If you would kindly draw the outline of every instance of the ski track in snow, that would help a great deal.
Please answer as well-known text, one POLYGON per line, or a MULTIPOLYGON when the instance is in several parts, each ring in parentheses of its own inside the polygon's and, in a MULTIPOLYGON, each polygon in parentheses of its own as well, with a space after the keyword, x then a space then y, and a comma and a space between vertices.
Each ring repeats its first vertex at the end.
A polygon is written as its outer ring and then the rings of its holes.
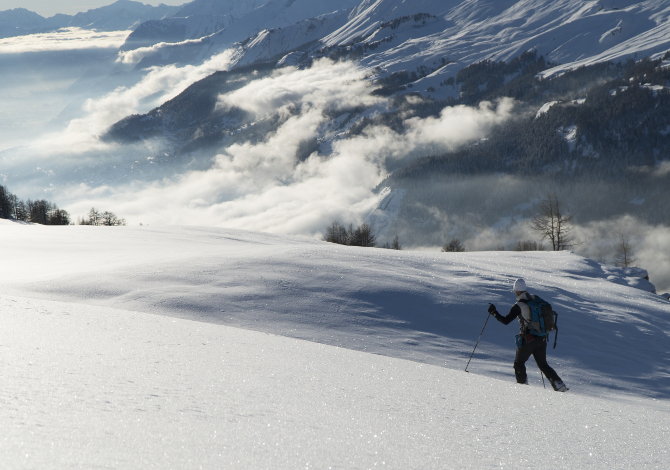
POLYGON ((305 239, 222 229, 187 227, 43 227, 0 222, 0 297, 3 327, 0 331, 0 420, 4 435, 0 442, 0 460, 5 468, 507 468, 667 468, 670 432, 667 354, 670 306, 657 296, 599 279, 597 264, 568 253, 475 253, 453 254, 348 248, 305 239), (462 372, 486 317, 487 301, 495 302, 502 313, 512 303, 511 280, 524 275, 531 290, 543 295, 559 312, 558 348, 549 352, 549 360, 571 389, 566 395, 542 389, 535 365, 528 361, 531 386, 515 385, 511 368, 517 326, 489 322, 467 373, 462 372), (537 444, 523 445, 532 435, 537 444))

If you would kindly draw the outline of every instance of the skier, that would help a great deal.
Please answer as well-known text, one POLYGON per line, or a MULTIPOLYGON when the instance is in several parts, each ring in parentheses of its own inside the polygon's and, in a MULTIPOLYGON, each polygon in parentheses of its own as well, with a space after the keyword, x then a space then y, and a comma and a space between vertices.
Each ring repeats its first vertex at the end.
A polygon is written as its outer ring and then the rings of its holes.
POLYGON ((525 364, 532 354, 538 367, 546 376, 555 391, 564 392, 568 389, 554 370, 547 363, 546 358, 547 336, 537 336, 529 333, 524 316, 531 319, 530 308, 526 302, 535 298, 527 292, 526 282, 522 279, 517 279, 514 284, 513 290, 518 300, 511 309, 508 315, 504 316, 498 313, 495 306, 491 304, 488 310, 489 314, 493 315, 497 320, 506 325, 518 318, 520 325, 520 334, 518 338, 514 367, 517 384, 528 384, 525 364))

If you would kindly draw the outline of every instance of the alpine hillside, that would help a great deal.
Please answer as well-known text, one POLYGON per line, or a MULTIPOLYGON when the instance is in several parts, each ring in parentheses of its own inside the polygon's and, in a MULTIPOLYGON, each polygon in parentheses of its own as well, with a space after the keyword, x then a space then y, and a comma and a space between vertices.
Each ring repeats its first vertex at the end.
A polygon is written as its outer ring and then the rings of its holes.
MULTIPOLYGON (((618 235, 624 232, 637 239, 643 252, 669 252, 665 226, 670 216, 668 85, 670 3, 660 0, 560 1, 348 0, 335 5, 327 1, 239 0, 224 2, 197 0, 136 26, 115 55, 102 60, 71 87, 78 97, 54 120, 62 126, 43 143, 35 142, 0 152, 4 178, 16 192, 49 188, 75 210, 86 210, 80 194, 90 201, 122 200, 131 218, 221 225, 319 236, 330 221, 372 224, 380 242, 399 236, 407 246, 440 246, 456 236, 470 249, 512 248, 521 240, 534 237, 527 225, 543 195, 554 192, 574 216, 577 251, 606 262, 618 235), (182 194, 179 210, 161 214, 147 207, 173 194, 182 194), (278 197, 287 204, 271 205, 278 197)), ((662 284, 670 286, 670 274, 655 266, 645 266, 662 284)))

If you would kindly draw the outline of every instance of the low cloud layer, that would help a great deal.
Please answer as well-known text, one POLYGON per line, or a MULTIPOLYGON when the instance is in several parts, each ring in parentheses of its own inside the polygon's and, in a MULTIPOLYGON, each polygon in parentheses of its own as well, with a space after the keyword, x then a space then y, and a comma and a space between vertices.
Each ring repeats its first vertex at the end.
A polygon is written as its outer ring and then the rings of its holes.
MULTIPOLYGON (((96 153, 103 154, 113 153, 123 155, 138 152, 138 146, 125 147, 120 145, 103 142, 99 138, 111 125, 132 114, 145 113, 154 108, 175 97, 193 83, 219 70, 226 70, 230 63, 231 53, 227 51, 215 56, 198 66, 189 65, 180 67, 174 65, 151 68, 145 76, 134 85, 126 87, 120 87, 97 99, 87 99, 82 108, 82 116, 71 120, 64 130, 44 135, 28 144, 22 152, 29 161, 46 161, 46 166, 58 159, 60 165, 67 160, 78 160, 83 157, 96 158, 96 153)), ((151 142, 147 142, 144 152, 152 153, 151 142)))
POLYGON ((634 265, 645 269, 649 272, 651 282, 655 284, 659 292, 670 292, 670 228, 662 225, 653 225, 642 222, 632 215, 628 215, 619 218, 594 222, 577 227, 575 231, 576 237, 584 242, 582 246, 576 247, 575 251, 592 259, 612 264, 620 241, 620 236, 627 237, 631 245, 635 261, 634 265))
MULTIPOLYGON (((119 120, 131 114, 146 112, 175 97, 193 83, 217 71, 226 70, 230 63, 231 53, 227 51, 212 57, 199 66, 188 65, 180 67, 174 65, 150 68, 147 74, 136 84, 130 87, 120 87, 99 99, 87 101, 83 107, 86 114, 85 121, 92 134, 98 134, 119 120)), ((69 127, 76 127, 82 124, 78 121, 73 121, 69 127)))
POLYGON ((173 48, 191 44, 195 45, 202 43, 204 39, 208 38, 209 36, 204 37, 206 38, 191 39, 176 43, 170 43, 162 42, 152 45, 153 46, 142 47, 127 51, 120 51, 115 62, 129 65, 133 65, 138 63, 147 56, 154 54, 164 49, 173 48))
POLYGON ((666 160, 660 162, 654 166, 633 167, 628 170, 635 173, 651 175, 652 177, 661 178, 665 177, 670 174, 670 161, 666 160))
MULTIPOLYGON (((633 265, 647 270, 650 276, 650 280, 656 287, 659 294, 670 291, 670 227, 663 225, 653 225, 641 221, 632 214, 616 218, 575 225, 571 234, 576 243, 571 249, 582 256, 603 263, 613 265, 621 235, 627 237, 632 251, 633 265)), ((518 240, 540 241, 538 234, 531 229, 528 220, 522 219, 503 230, 498 230, 487 227, 474 228, 475 235, 467 235, 468 229, 473 230, 467 221, 438 215, 437 219, 443 223, 445 234, 451 230, 459 236, 468 250, 495 250, 503 247, 508 250, 513 249, 518 240)), ((546 249, 550 249, 546 240, 543 242, 546 249)))
MULTIPOLYGON (((68 206, 73 213, 84 213, 92 205, 113 208, 116 212, 134 222, 214 225, 291 234, 319 234, 330 220, 362 221, 379 202, 374 190, 387 174, 387 162, 452 149, 483 137, 496 125, 510 118, 513 105, 511 101, 474 108, 461 106, 445 109, 439 116, 425 119, 410 117, 406 120, 407 132, 399 133, 383 126, 369 127, 361 135, 345 138, 330 132, 331 119, 341 113, 344 119, 353 108, 362 107, 384 112, 388 105, 385 99, 373 95, 374 87, 365 79, 368 71, 354 64, 324 60, 305 70, 290 68, 278 70, 270 77, 257 80, 236 91, 220 97, 219 109, 233 106, 244 109, 258 117, 281 116, 282 124, 260 142, 237 144, 222 149, 210 170, 191 172, 174 179, 148 184, 137 182, 121 188, 79 188, 78 202, 68 206), (302 161, 297 158, 300 144, 315 139, 327 139, 329 150, 326 154, 314 153, 302 161)), ((106 102, 100 101, 95 105, 108 110, 106 102)), ((119 98, 110 96, 109 102, 119 103, 119 98)), ((92 107, 91 116, 99 112, 92 107)))
POLYGON ((16 54, 32 52, 59 51, 96 48, 113 49, 118 48, 124 43, 131 31, 99 32, 72 27, 61 29, 55 32, 27 35, 0 39, 0 54, 16 54))
POLYGON ((315 109, 325 112, 335 112, 360 106, 368 107, 385 102, 381 98, 370 95, 373 90, 370 83, 365 80, 366 70, 346 62, 334 63, 328 60, 321 60, 308 69, 300 70, 290 67, 277 70, 271 77, 255 80, 245 87, 220 97, 218 105, 218 110, 233 107, 238 107, 253 113, 260 117, 272 114, 288 115, 297 112, 315 109))

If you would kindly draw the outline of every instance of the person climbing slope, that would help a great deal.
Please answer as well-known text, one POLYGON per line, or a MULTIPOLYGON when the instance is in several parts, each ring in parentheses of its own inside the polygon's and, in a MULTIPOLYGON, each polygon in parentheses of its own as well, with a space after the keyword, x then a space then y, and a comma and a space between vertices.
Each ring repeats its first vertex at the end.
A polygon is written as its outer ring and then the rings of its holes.
POLYGON ((532 354, 538 367, 546 376, 555 391, 564 392, 569 390, 555 371, 548 364, 546 360, 547 332, 543 321, 541 328, 533 319, 532 308, 529 303, 533 304, 536 299, 540 301, 539 297, 529 294, 524 279, 517 279, 514 284, 513 290, 518 300, 512 307, 508 315, 502 316, 492 303, 487 311, 500 322, 506 325, 518 318, 520 325, 520 333, 517 337, 517 346, 514 364, 514 369, 517 383, 528 384, 525 364, 532 354))

